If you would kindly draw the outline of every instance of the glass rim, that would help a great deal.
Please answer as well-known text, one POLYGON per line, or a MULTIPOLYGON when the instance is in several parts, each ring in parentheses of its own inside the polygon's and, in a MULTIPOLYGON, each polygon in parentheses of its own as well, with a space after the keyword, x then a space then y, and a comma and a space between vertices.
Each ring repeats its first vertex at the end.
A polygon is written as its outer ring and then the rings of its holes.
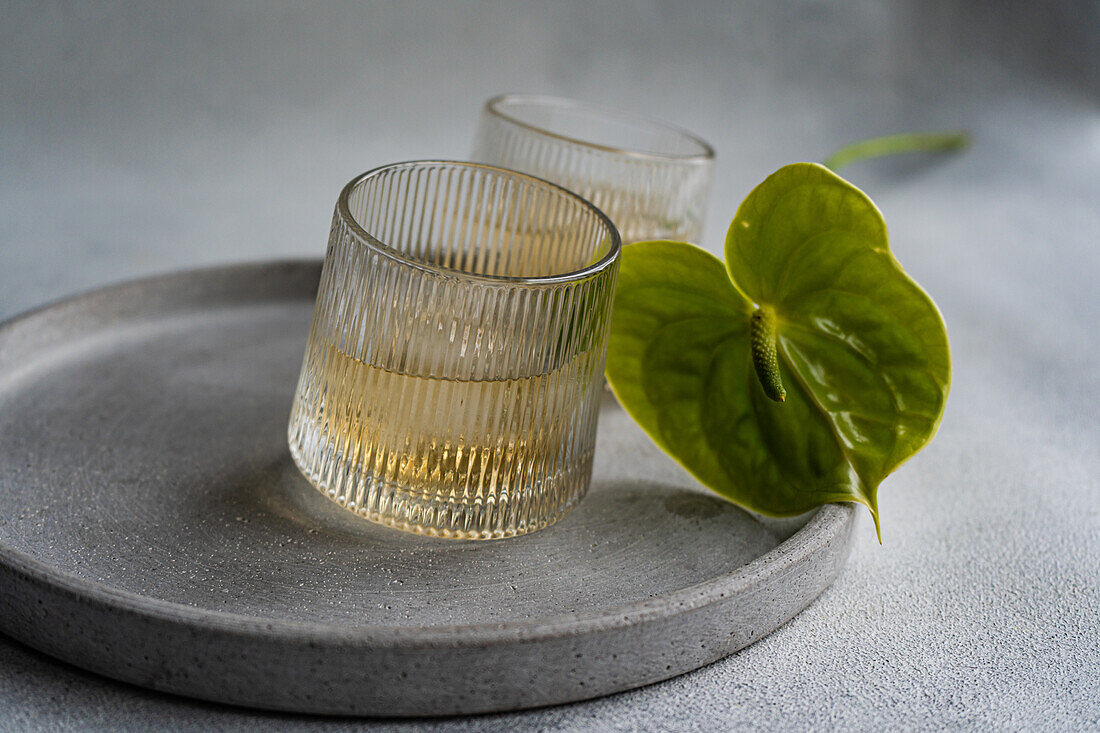
POLYGON ((485 112, 507 122, 544 136, 588 148, 634 158, 682 163, 701 164, 712 162, 716 156, 713 147, 701 137, 681 127, 609 107, 551 95, 519 93, 504 93, 489 98, 484 105, 485 112), (506 112, 501 108, 508 103, 518 101, 530 103, 534 106, 584 111, 633 126, 666 131, 691 141, 702 152, 694 153, 664 153, 626 148, 590 141, 553 131, 545 127, 524 121, 506 112))
POLYGON ((601 273, 614 264, 622 248, 620 232, 608 216, 599 208, 577 193, 544 179, 507 168, 474 162, 438 159, 426 159, 399 162, 376 167, 356 176, 343 187, 338 198, 336 211, 354 233, 360 237, 367 246, 382 255, 401 264, 432 274, 500 285, 552 285, 579 281, 601 273), (404 168, 434 167, 455 167, 485 170, 514 179, 521 179, 564 195, 593 213, 609 233, 611 242, 606 253, 595 262, 582 268, 552 275, 538 276, 515 276, 475 273, 440 265, 435 265, 409 256, 370 233, 351 213, 348 201, 352 191, 362 182, 388 171, 404 168))

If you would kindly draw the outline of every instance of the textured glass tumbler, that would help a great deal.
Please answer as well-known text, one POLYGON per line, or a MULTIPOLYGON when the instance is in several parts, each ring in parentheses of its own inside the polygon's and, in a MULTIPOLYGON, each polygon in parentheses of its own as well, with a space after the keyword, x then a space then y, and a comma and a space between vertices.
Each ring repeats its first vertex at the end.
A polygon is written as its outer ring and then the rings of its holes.
POLYGON ((291 454, 304 475, 324 494, 359 516, 406 531, 449 538, 489 539, 515 536, 542 528, 566 514, 586 492, 590 478, 620 238, 606 215, 579 196, 548 182, 512 171, 468 163, 421 161, 392 165, 371 171, 350 182, 338 198, 308 342, 288 429, 291 454))
POLYGON ((490 98, 483 109, 471 156, 476 161, 521 171, 550 180, 583 196, 606 213, 618 227, 624 244, 653 238, 699 242, 712 182, 714 151, 705 141, 681 129, 565 99, 532 95, 508 94, 490 98))

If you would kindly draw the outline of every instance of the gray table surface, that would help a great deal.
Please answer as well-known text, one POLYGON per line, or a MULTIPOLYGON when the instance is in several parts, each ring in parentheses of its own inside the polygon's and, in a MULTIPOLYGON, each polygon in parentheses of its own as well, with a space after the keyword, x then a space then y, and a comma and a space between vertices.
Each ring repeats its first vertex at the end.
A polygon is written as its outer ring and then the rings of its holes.
POLYGON ((966 127, 974 133, 973 149, 955 157, 868 162, 846 171, 883 209, 898 258, 941 304, 956 355, 953 391, 939 437, 881 486, 884 545, 864 520, 848 567, 831 590, 785 628, 731 658, 669 682, 587 703, 508 715, 415 722, 308 718, 232 709, 140 690, 71 668, 0 637, 0 729, 438 730, 587 729, 1096 729, 1100 724, 1100 381, 1096 279, 1100 271, 1100 5, 1093 2, 738 3, 545 4, 535 9, 504 2, 165 6, 2 3, 0 13, 0 318, 76 291, 132 277, 202 264, 321 254, 339 187, 356 172, 398 159, 465 156, 482 99, 504 90, 538 91, 599 101, 678 122, 712 141, 720 155, 704 246, 717 252, 735 207, 753 185, 785 161, 821 158, 840 142, 910 129, 966 127))

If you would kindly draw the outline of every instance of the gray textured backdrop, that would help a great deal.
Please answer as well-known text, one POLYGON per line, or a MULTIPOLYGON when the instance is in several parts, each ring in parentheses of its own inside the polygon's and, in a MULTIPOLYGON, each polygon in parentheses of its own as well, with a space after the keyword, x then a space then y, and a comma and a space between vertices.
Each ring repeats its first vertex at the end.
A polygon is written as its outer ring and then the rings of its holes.
MULTIPOLYGON (((882 485, 883 547, 865 520, 850 565, 832 590, 787 627, 736 656, 679 679, 594 702, 519 714, 421 723, 429 729, 730 729, 903 728, 1096 729, 1100 724, 1100 345, 1097 341, 1100 211, 1100 4, 1093 2, 741 2, 737 3, 474 3, 126 4, 0 3, 0 317, 74 291, 147 273, 216 262, 322 254, 335 195, 352 174, 403 158, 465 156, 482 99, 502 91, 538 91, 599 101, 677 122, 710 139, 720 156, 704 245, 718 252, 726 223, 750 187, 786 161, 821 158, 840 143, 868 135, 923 128, 968 127, 975 146, 961 157, 864 163, 846 171, 883 209, 899 260, 940 301, 952 338, 957 374, 938 440, 882 485)), ((360 729, 365 723, 252 713, 145 692, 83 673, 0 637, 0 729, 54 730, 60 725, 100 729, 360 729)), ((376 723, 397 730, 414 723, 376 723)))

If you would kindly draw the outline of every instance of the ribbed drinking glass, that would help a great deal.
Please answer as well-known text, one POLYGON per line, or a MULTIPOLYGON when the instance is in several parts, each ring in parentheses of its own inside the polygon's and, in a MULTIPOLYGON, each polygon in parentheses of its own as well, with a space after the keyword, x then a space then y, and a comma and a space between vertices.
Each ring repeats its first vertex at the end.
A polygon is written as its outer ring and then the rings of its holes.
POLYGON ((378 168, 349 182, 338 199, 306 351, 288 429, 291 454, 304 475, 325 495, 359 516, 403 530, 449 538, 486 539, 521 535, 557 521, 582 498, 590 480, 612 299, 620 248, 619 232, 601 211, 572 192, 528 175, 472 163, 417 161, 378 168))
POLYGON ((714 151, 705 141, 681 129, 571 100, 537 95, 505 94, 489 99, 482 112, 471 156, 476 161, 521 171, 550 180, 583 196, 606 213, 618 227, 624 244, 651 239, 669 239, 699 243, 713 176, 714 151))

